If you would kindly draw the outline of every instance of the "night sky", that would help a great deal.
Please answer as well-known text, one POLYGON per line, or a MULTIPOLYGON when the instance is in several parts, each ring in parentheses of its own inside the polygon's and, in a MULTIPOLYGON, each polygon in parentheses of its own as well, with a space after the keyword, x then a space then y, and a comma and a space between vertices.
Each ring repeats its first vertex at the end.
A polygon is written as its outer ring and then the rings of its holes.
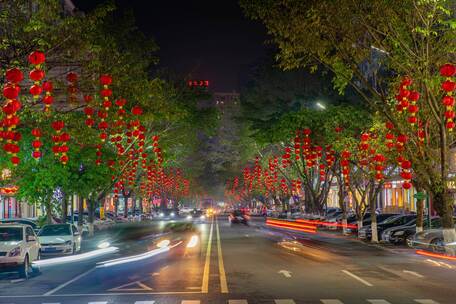
MULTIPOLYGON (((154 38, 160 48, 158 54, 160 61, 159 66, 169 68, 185 76, 189 75, 195 79, 206 79, 210 81, 211 91, 224 92, 238 91, 240 84, 245 78, 250 66, 261 60, 266 52, 265 41, 267 37, 264 27, 260 24, 244 17, 237 0, 196 1, 192 0, 180 0, 154 1, 117 0, 116 3, 119 9, 131 8, 134 12, 139 29, 150 37, 154 38)), ((74 4, 81 10, 88 11, 103 1, 85 0, 73 0, 74 4)))

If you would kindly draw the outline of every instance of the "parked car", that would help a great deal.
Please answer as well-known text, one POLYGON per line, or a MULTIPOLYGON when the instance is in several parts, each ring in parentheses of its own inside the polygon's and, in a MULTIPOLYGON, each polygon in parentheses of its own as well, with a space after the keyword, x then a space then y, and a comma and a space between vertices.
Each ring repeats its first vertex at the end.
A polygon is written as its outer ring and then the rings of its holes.
MULTIPOLYGON (((383 214, 377 214, 376 217, 378 223, 379 223, 393 216, 397 216, 399 214, 393 213, 385 213, 383 214)), ((362 222, 362 227, 369 226, 370 226, 372 219, 370 215, 371 214, 365 214, 364 218, 362 222)), ((347 232, 354 232, 358 231, 358 228, 349 228, 348 227, 347 232)), ((353 220, 355 221, 350 221, 349 224, 357 224, 357 220, 353 220)))
POLYGON ((71 224, 53 224, 49 225, 46 225, 42 227, 38 235, 41 246, 41 254, 74 254, 81 250, 81 236, 76 226, 71 224))
POLYGON ((203 210, 199 209, 194 209, 190 211, 187 216, 187 219, 192 220, 203 220, 207 217, 204 214, 203 210))
POLYGON ((247 225, 248 223, 248 218, 246 215, 246 214, 239 210, 234 210, 233 213, 232 211, 228 217, 228 219, 230 224, 237 224, 241 223, 247 225))
MULTIPOLYGON (((378 219, 379 215, 377 215, 377 222, 378 220, 377 229, 378 237, 380 238, 384 230, 392 227, 404 225, 412 222, 416 221, 416 215, 401 215, 393 216, 389 217, 381 222, 380 223, 378 219)), ((372 227, 371 225, 365 226, 359 229, 358 236, 360 239, 370 240, 372 237, 372 227)))
POLYGON ((11 219, 4 219, 0 220, 0 224, 8 224, 15 223, 27 225, 31 226, 34 231, 37 232, 39 231, 39 227, 37 222, 33 220, 24 218, 16 218, 18 219, 13 218, 11 219))
POLYGON ((28 278, 29 274, 32 270, 31 266, 32 262, 40 258, 40 244, 31 225, 17 224, 12 223, 10 224, 0 224, 0 269, 3 271, 17 271, 22 278, 28 278))
MULTIPOLYGON (((395 245, 406 244, 407 240, 409 240, 415 235, 416 231, 416 220, 405 225, 389 228, 384 231, 381 236, 382 241, 388 242, 395 245)), ((441 227, 441 219, 437 217, 431 219, 431 228, 437 228, 441 227)), ((428 227, 428 219, 425 219, 423 224, 424 228, 428 227)))
POLYGON ((407 240, 407 245, 414 248, 418 249, 422 249, 429 250, 440 253, 445 252, 445 246, 443 232, 443 228, 433 228, 431 229, 425 230, 417 233, 412 237, 407 240))

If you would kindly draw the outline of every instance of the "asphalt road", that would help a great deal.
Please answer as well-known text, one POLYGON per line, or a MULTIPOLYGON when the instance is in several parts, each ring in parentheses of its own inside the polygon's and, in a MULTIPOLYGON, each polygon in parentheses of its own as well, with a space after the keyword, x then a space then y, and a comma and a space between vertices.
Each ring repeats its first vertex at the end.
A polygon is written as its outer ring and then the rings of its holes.
POLYGON ((141 233, 134 233, 134 228, 127 233, 117 235, 116 246, 123 249, 117 253, 78 262, 42 268, 41 273, 25 281, 4 277, 0 281, 0 303, 109 304, 181 304, 220 303, 239 304, 260 303, 291 304, 295 303, 346 304, 452 304, 456 303, 456 263, 416 255, 410 250, 387 250, 324 233, 297 235, 265 227, 261 220, 255 220, 249 226, 228 224, 225 216, 197 224, 199 241, 194 248, 186 248, 192 235, 164 236, 173 239, 172 248, 157 251, 155 235, 156 229, 146 230, 142 227, 141 233), (125 257, 119 264, 111 260, 125 257), (107 264, 96 264, 108 260, 112 261, 107 264))

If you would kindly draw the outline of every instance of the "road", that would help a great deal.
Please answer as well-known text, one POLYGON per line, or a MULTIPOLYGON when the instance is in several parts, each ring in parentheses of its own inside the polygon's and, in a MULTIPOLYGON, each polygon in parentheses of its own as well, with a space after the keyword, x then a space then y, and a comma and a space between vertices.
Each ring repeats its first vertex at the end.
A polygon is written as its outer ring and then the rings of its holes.
POLYGON ((254 303, 301 304, 454 304, 456 296, 454 285, 456 281, 456 263, 416 255, 408 250, 385 250, 356 241, 323 233, 297 235, 265 227, 261 220, 254 220, 249 226, 228 224, 225 216, 195 224, 200 241, 192 248, 186 248, 191 235, 187 234, 181 236, 171 244, 175 247, 140 260, 135 258, 143 252, 157 252, 155 236, 146 232, 135 239, 121 238, 116 245, 123 248, 120 252, 88 260, 43 268, 40 273, 26 281, 4 278, 0 282, 0 303, 109 304, 198 304, 207 303, 250 304, 254 303), (100 262, 122 257, 130 257, 125 263, 100 267, 100 262))

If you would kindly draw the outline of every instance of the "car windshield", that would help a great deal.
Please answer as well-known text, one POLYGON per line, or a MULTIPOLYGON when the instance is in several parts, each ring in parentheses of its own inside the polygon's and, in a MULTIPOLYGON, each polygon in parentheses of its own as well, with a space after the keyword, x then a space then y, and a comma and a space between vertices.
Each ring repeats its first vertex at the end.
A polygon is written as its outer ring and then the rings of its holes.
POLYGON ((0 227, 0 242, 19 241, 23 240, 23 229, 20 227, 0 227))
POLYGON ((389 217, 380 223, 383 224, 388 224, 397 223, 401 222, 403 216, 399 216, 401 215, 397 216, 393 216, 389 217))
POLYGON ((56 236, 71 235, 70 226, 71 225, 47 225, 42 228, 39 233, 39 236, 56 236))

